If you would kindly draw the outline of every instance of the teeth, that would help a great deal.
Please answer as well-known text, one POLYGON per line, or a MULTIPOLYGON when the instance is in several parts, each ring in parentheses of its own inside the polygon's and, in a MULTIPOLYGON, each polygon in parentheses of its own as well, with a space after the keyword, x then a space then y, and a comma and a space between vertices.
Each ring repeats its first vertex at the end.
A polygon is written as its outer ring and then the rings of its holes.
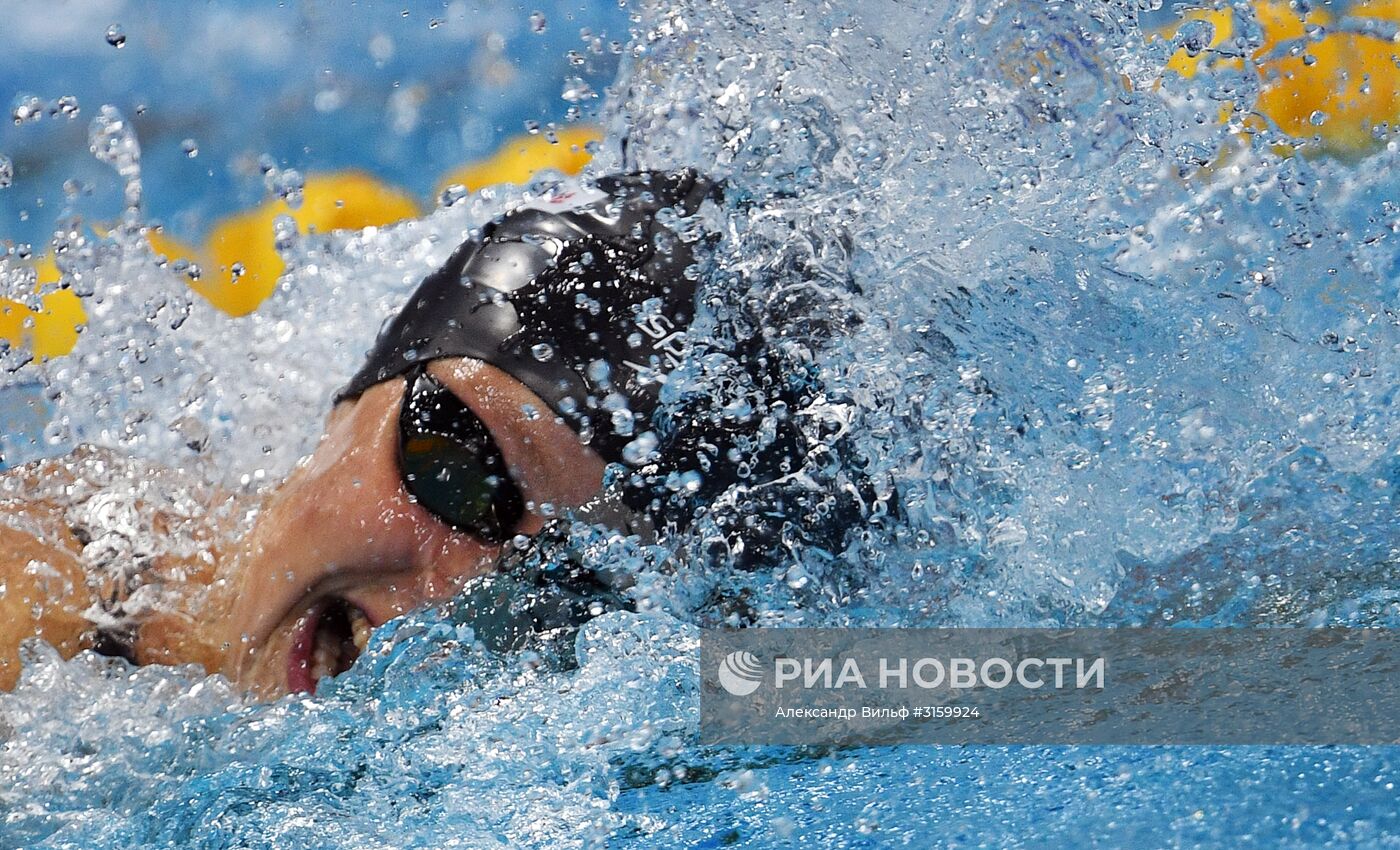
POLYGON ((314 643, 309 661, 309 671, 313 681, 319 682, 323 679, 336 676, 348 669, 367 646, 372 632, 372 626, 366 615, 355 605, 343 600, 331 599, 324 602, 315 627, 314 643))
POLYGON ((318 628, 315 640, 311 661, 311 674, 313 682, 318 682, 326 677, 334 675, 338 652, 338 648, 333 641, 323 639, 324 637, 318 628))
POLYGON ((348 615, 352 631, 352 637, 358 653, 363 653, 367 647, 372 631, 371 624, 365 615, 357 606, 348 605, 348 615))

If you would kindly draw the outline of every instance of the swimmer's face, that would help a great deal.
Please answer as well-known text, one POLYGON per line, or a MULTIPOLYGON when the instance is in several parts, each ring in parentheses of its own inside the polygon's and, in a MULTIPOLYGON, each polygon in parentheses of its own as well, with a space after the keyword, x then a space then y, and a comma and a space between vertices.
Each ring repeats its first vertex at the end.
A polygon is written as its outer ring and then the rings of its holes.
MULTIPOLYGON (((236 680, 264 697, 314 689, 317 678, 344 670, 362 648, 371 628, 425 603, 451 598, 467 580, 489 570, 501 555, 501 547, 452 528, 414 501, 403 485, 398 460, 400 410, 407 381, 396 377, 334 408, 319 446, 270 499, 234 563, 229 622, 222 637, 227 652, 225 670, 236 680)), ((582 506, 601 489, 604 464, 566 425, 538 412, 549 410, 527 387, 492 366, 469 360, 443 360, 430 364, 428 372, 459 398, 490 431, 525 502, 526 512, 512 533, 531 535, 543 528, 548 510, 582 506)))

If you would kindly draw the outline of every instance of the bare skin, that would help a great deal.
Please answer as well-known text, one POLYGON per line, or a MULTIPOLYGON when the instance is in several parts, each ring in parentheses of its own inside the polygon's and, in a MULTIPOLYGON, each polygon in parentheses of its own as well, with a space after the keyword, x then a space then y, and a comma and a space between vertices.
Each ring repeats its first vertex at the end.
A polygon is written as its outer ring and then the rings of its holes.
MULTIPOLYGON (((39 637, 56 648, 65 658, 94 645, 95 620, 102 620, 104 606, 98 602, 129 596, 118 574, 94 568, 84 560, 85 538, 81 522, 75 524, 68 508, 76 503, 97 508, 102 496, 85 501, 84 496, 102 492, 102 480, 115 471, 118 477, 150 473, 146 464, 124 464, 110 452, 85 445, 66 457, 36 462, 0 475, 0 642, 0 691, 12 688, 19 675, 19 646, 26 638, 39 637)), ((204 489, 200 500, 185 503, 173 514, 166 506, 152 505, 138 492, 122 502, 145 514, 153 537, 179 538, 183 545, 150 558, 142 575, 147 587, 137 591, 141 604, 159 602, 170 621, 194 619, 216 578, 213 543, 238 505, 225 493, 204 489)), ((172 656, 166 648, 151 647, 161 656, 172 656)))
POLYGON ((23 638, 36 636, 51 644, 65 656, 71 656, 85 647, 84 634, 91 626, 81 613, 88 606, 90 598, 84 581, 82 567, 73 553, 40 542, 35 536, 0 525, 0 546, 6 565, 0 572, 0 584, 5 587, 0 593, 0 690, 12 689, 20 673, 18 645, 23 638))
MULTIPOLYGON (((450 527, 413 501, 402 484, 397 463, 398 415, 406 380, 396 377, 333 409, 318 447, 266 500, 250 532, 227 551, 216 553, 217 568, 177 564, 163 565, 164 574, 178 578, 172 604, 143 618, 134 649, 139 663, 200 663, 266 699, 313 687, 326 633, 317 629, 331 607, 349 612, 357 634, 422 605, 451 598, 467 580, 491 569, 501 549, 450 527)), ((490 430, 527 505, 516 534, 538 533, 551 512, 584 504, 600 490, 605 464, 528 389, 496 368, 470 359, 431 363, 429 372, 463 401, 490 430)), ((23 578, 13 583, 22 591, 0 593, 0 687, 12 687, 16 665, 12 661, 18 641, 36 633, 68 655, 84 647, 86 623, 70 614, 87 606, 78 599, 51 599, 40 622, 9 615, 43 592, 34 582, 23 578)), ((0 527, 0 580, 20 575, 35 558, 82 577, 69 542, 0 527)))

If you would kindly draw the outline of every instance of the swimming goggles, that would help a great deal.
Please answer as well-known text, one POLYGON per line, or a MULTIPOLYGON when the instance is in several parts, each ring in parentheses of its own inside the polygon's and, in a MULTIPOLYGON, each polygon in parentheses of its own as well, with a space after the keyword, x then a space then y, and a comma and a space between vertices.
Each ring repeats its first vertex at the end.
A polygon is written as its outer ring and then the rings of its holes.
POLYGON ((487 543, 501 544, 511 537, 524 514, 524 501, 488 428, 456 395, 426 372, 426 364, 417 364, 408 374, 408 390, 399 415, 399 461, 402 483, 415 502, 454 529, 474 535, 487 543))
MULTIPOLYGON (((574 511, 569 520, 557 519, 547 524, 529 548, 509 547, 494 570, 471 580, 451 608, 451 622, 473 626, 476 640, 498 653, 512 652, 555 636, 561 638, 554 650, 565 667, 573 667, 571 634, 590 619, 606 611, 632 608, 623 593, 631 578, 584 564, 570 534, 572 522, 598 523, 649 542, 654 534, 645 518, 631 513, 610 490, 574 511)), ((400 468, 403 484, 416 502, 453 528, 495 545, 507 541, 525 513, 523 500, 500 451, 484 423, 454 393, 427 373, 424 363, 409 371, 407 396, 400 412, 400 468)))

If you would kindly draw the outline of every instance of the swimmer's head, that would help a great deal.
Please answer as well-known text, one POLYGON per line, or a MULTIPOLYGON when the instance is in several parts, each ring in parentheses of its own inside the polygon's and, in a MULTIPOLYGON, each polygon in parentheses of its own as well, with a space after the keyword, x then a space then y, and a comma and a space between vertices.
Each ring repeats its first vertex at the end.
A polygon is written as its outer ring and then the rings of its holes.
POLYGON ((549 520, 594 500, 602 490, 605 464, 634 456, 627 446, 648 430, 662 380, 678 362, 680 336, 692 321, 696 282, 685 273, 693 260, 691 246, 677 234, 674 221, 694 213, 713 187, 690 171, 603 178, 593 187, 563 187, 494 221, 423 282, 381 334, 364 366, 339 394, 320 446, 270 499, 244 545, 233 576, 225 670, 264 695, 314 689, 317 679, 340 672, 359 652, 370 628, 425 603, 452 598, 470 579, 492 570, 517 536, 537 534, 549 520))
POLYGON ((686 273, 693 260, 692 247, 661 218, 664 209, 677 218, 693 215, 715 186, 691 170, 650 172, 600 178, 592 187, 567 182, 486 226, 481 239, 465 242, 440 270, 427 277, 381 334, 364 365, 337 397, 353 398, 390 377, 407 374, 424 363, 444 357, 468 357, 496 366, 531 389, 589 445, 609 460, 623 460, 627 445, 647 429, 665 375, 679 364, 683 334, 693 317, 696 281, 686 273))

